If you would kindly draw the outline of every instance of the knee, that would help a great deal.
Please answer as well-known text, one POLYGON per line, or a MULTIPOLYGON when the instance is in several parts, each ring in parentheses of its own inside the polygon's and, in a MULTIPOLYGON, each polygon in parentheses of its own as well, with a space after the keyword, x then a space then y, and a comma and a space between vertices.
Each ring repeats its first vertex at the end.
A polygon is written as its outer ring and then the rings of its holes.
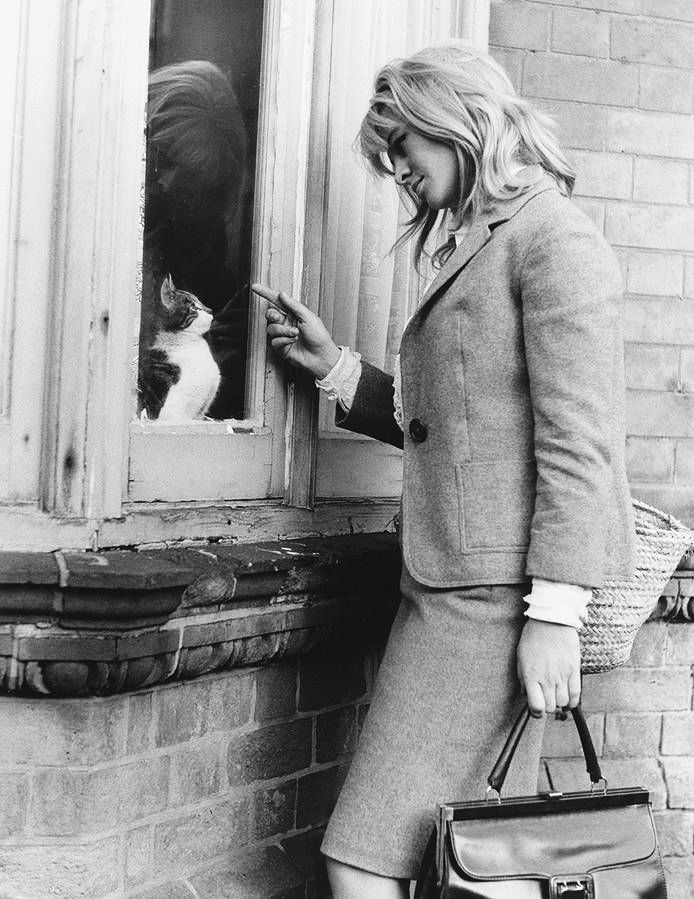
POLYGON ((326 865, 329 882, 334 899, 406 899, 409 895, 409 882, 376 875, 356 867, 348 865, 326 856, 326 865))

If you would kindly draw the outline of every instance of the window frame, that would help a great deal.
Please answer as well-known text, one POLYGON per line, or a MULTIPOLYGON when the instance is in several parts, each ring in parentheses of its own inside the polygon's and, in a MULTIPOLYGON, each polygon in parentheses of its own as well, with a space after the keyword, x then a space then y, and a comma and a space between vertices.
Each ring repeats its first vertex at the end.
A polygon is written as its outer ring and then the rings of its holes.
MULTIPOLYGON (((314 503, 318 443, 318 403, 312 381, 300 376, 290 378, 266 351, 261 303, 252 304, 249 334, 251 419, 237 423, 202 423, 186 429, 224 445, 218 465, 237 466, 238 484, 221 500, 200 494, 157 496, 159 486, 135 500, 127 493, 133 470, 129 444, 143 433, 142 455, 152 453, 155 442, 187 436, 169 426, 133 424, 132 349, 135 343, 141 276, 141 232, 150 4, 135 0, 106 4, 99 0, 65 0, 47 12, 20 0, 11 0, 5 13, 16 25, 20 41, 13 60, 17 99, 10 117, 25 138, 9 152, 14 188, 4 237, 14 249, 4 280, 14 299, 11 316, 12 352, 9 377, 9 410, 0 410, 0 441, 6 463, 0 466, 0 512, 5 548, 48 549, 66 547, 94 548, 210 536, 244 540, 259 536, 383 528, 397 508, 397 497, 366 499, 382 480, 374 476, 361 498, 328 497, 314 503), (242 476, 251 469, 263 489, 249 489, 242 476), (39 101, 43 116, 29 116, 39 101)), ((266 99, 260 130, 254 232, 254 278, 289 289, 311 308, 319 309, 320 282, 310 277, 323 253, 323 218, 314 219, 327 176, 325 121, 326 68, 330 63, 330 44, 322 39, 330 25, 335 0, 268 0, 262 75, 266 99)), ((446 0, 435 11, 418 6, 415 28, 433 40, 455 31, 486 45, 490 0, 446 0)), ((391 6, 408 0, 381 0, 391 6)))

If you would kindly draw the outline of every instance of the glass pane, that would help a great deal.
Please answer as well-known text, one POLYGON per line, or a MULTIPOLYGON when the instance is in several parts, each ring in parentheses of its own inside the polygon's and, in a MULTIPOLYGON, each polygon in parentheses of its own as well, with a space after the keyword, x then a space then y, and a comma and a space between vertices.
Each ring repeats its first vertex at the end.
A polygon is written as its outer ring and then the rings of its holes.
POLYGON ((258 114, 263 4, 257 0, 155 0, 152 13, 145 186, 143 280, 139 361, 139 417, 169 421, 243 418, 247 339, 255 151, 258 114))

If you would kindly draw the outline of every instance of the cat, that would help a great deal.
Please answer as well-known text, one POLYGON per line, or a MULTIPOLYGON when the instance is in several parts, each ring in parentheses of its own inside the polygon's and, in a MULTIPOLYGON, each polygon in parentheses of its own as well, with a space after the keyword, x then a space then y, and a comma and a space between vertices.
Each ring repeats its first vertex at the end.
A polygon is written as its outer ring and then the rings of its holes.
POLYGON ((177 422, 204 418, 217 392, 220 381, 220 373, 204 335, 208 332, 213 318, 212 313, 194 294, 176 288, 170 273, 162 282, 160 290, 161 307, 155 327, 155 337, 145 357, 140 379, 140 389, 143 417, 160 421, 177 422))

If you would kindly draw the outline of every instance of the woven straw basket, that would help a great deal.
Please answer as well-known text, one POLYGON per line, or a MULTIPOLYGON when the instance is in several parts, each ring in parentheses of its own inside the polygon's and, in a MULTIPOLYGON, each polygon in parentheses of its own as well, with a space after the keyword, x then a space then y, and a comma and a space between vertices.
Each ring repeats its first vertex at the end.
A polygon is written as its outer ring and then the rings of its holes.
POLYGON ((653 611, 664 588, 685 552, 694 546, 694 532, 669 514, 661 512, 637 500, 633 500, 636 528, 636 570, 633 580, 607 580, 601 588, 593 591, 593 597, 588 606, 586 623, 581 632, 582 667, 583 673, 595 673, 609 670, 624 664, 628 660, 634 640, 639 629, 653 611))

